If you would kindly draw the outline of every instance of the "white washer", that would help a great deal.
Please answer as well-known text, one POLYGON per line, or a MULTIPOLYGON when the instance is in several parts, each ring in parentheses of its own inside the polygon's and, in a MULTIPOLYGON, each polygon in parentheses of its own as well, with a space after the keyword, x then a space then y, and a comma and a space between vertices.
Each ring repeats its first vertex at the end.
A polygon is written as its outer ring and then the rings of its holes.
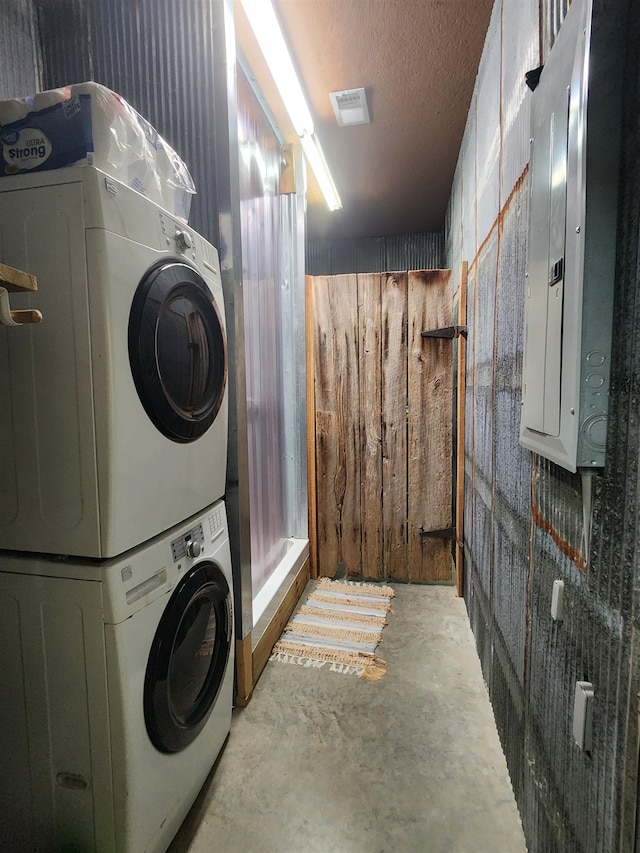
POLYGON ((203 514, 124 556, 104 563, 36 559, 14 554, 0 557, 0 680, 3 696, 0 713, 0 824, 4 850, 81 850, 85 853, 153 853, 165 850, 196 797, 229 732, 232 706, 234 663, 231 565, 224 503, 220 501, 203 514))
POLYGON ((82 166, 0 179, 0 261, 38 276, 37 293, 11 295, 12 308, 38 307, 44 316, 41 324, 0 328, 0 549, 106 558, 120 554, 189 517, 225 495, 227 445, 226 338, 222 288, 217 251, 199 235, 140 194, 92 167, 82 166))

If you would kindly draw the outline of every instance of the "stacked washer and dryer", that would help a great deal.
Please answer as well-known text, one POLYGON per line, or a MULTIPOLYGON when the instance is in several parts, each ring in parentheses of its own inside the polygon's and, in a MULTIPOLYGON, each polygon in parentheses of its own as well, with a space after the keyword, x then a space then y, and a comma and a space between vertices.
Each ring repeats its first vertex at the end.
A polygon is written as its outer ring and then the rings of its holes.
POLYGON ((36 275, 38 291, 11 297, 12 308, 37 307, 44 315, 41 324, 0 329, 0 754, 0 832, 4 849, 16 851, 164 851, 194 801, 230 730, 234 674, 231 564, 225 506, 227 421, 225 313, 216 249, 167 210, 95 166, 81 165, 0 178, 0 262, 36 275))

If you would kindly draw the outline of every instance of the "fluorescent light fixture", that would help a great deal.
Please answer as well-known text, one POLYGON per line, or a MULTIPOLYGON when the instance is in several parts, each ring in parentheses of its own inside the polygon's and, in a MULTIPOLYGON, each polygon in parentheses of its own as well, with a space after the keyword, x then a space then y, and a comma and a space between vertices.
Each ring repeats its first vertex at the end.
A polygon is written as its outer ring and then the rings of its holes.
POLYGON ((342 203, 329 170, 319 141, 315 134, 304 134, 301 138, 302 147, 306 157, 309 162, 317 180, 326 202, 331 211, 341 209, 342 203))
POLYGON ((327 165, 321 146, 314 132, 313 120, 276 16, 271 0, 240 0, 254 34, 295 130, 301 141, 303 149, 325 198, 330 210, 340 209, 342 204, 327 165))

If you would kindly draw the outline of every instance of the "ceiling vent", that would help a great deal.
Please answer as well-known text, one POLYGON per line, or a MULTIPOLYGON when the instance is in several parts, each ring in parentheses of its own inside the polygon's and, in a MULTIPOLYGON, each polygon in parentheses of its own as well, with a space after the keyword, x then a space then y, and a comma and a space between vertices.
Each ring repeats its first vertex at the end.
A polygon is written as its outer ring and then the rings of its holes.
POLYGON ((370 123, 370 119, 366 97, 366 93, 364 88, 359 88, 335 92, 331 92, 330 96, 336 117, 339 126, 347 126, 370 123))

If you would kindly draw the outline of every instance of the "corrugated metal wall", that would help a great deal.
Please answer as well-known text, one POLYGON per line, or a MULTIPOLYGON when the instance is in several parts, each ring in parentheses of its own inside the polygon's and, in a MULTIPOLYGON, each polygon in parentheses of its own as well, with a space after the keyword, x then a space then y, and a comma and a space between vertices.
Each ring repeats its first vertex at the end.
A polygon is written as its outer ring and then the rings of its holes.
MULTIPOLYGON (((640 280, 638 270, 640 163, 638 32, 640 12, 634 4, 634 25, 628 29, 627 162, 619 252, 618 295, 607 469, 594 485, 591 551, 585 549, 581 479, 522 449, 518 443, 521 388, 524 287, 528 222, 529 93, 524 84, 524 72, 541 64, 553 43, 568 4, 559 0, 496 0, 451 193, 445 233, 447 265, 459 270, 461 260, 469 260, 465 480, 465 599, 531 852, 632 851, 635 834, 638 666, 634 624, 634 579, 639 573, 637 506, 640 417, 640 280), (579 750, 572 739, 574 682, 585 679, 595 685, 594 747, 590 756, 579 750), (565 617, 561 625, 550 620, 552 583, 558 577, 565 581, 565 617)), ((599 27, 612 12, 626 13, 625 4, 595 0, 594 20, 599 27)), ((622 50, 621 29, 611 36, 611 50, 622 50)))
POLYGON ((305 463, 307 458, 306 409, 307 401, 306 366, 305 291, 305 232, 306 226, 305 203, 302 187, 299 192, 281 196, 280 214, 281 218, 281 298, 282 314, 285 319, 282 342, 283 362, 283 396, 281 400, 282 418, 286 439, 283 451, 286 507, 286 535, 291 538, 309 539, 307 471, 305 463))
POLYGON ((214 17, 211 3, 175 0, 138 0, 134 2, 127 0, 54 0, 38 6, 43 55, 45 89, 89 80, 102 83, 120 94, 154 125, 185 161, 191 172, 198 192, 192 203, 190 225, 219 247, 216 198, 215 159, 214 69, 216 62, 214 43, 214 17))
POLYGON ((291 536, 307 538, 307 521, 300 518, 306 507, 306 478, 302 476, 306 454, 300 454, 300 440, 305 438, 304 376, 298 374, 296 366, 304 363, 304 278, 298 262, 298 238, 304 239, 304 225, 296 215, 297 195, 279 195, 282 154, 280 143, 242 73, 238 75, 238 114, 240 165, 240 207, 243 259, 244 315, 251 522, 252 588, 254 599, 286 554, 291 536))
POLYGON ((284 512, 284 481, 281 475, 283 434, 279 401, 282 396, 281 352, 282 324, 280 297, 279 185, 281 152, 279 142, 266 121, 244 78, 241 74, 238 78, 238 123, 240 175, 240 207, 243 254, 243 271, 248 443, 251 514, 252 594, 256 595, 286 551, 284 512))
POLYGON ((30 0, 4 0, 0 6, 0 99, 5 99, 29 95, 38 90, 40 81, 40 62, 38 41, 35 35, 36 27, 36 18, 34 6, 30 0))
POLYGON ((443 267, 444 253, 444 241, 443 234, 423 233, 396 236, 327 241, 308 241, 306 253, 307 275, 326 275, 430 269, 438 269, 443 267))

